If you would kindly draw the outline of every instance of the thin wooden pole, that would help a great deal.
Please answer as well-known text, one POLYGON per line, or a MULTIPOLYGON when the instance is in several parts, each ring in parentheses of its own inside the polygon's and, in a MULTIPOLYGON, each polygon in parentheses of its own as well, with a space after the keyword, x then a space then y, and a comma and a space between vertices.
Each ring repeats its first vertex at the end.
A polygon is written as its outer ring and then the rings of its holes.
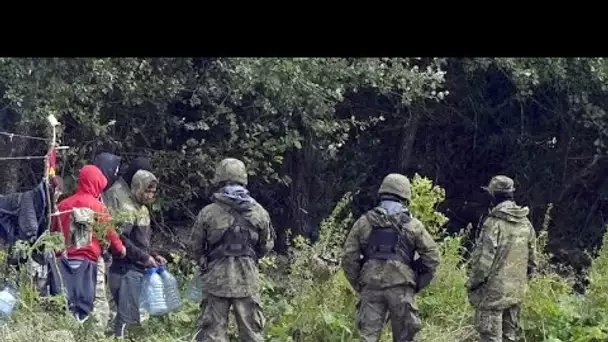
POLYGON ((51 127, 51 140, 49 144, 49 148, 46 156, 45 161, 44 181, 45 187, 48 211, 47 212, 47 230, 50 230, 51 226, 51 215, 55 210, 55 201, 50 191, 50 185, 49 187, 50 179, 50 161, 49 159, 51 154, 56 145, 57 127, 59 123, 54 115, 50 114, 47 119, 51 127))

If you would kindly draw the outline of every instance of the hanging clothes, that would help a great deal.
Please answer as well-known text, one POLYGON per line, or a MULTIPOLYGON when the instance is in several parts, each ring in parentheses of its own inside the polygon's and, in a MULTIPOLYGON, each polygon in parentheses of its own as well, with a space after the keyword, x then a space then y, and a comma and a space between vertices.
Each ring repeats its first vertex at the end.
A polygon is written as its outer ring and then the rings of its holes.
POLYGON ((48 265, 50 272, 48 278, 49 291, 51 295, 58 295, 62 293, 66 293, 70 310, 77 318, 81 320, 88 316, 93 311, 97 278, 97 264, 87 259, 76 259, 61 257, 56 259, 57 262, 51 261, 48 265))
POLYGON ((33 189, 28 191, 4 195, 0 195, 0 237, 4 239, 10 245, 14 244, 17 240, 22 240, 30 242, 34 241, 46 227, 46 216, 47 204, 44 183, 41 183, 33 189))

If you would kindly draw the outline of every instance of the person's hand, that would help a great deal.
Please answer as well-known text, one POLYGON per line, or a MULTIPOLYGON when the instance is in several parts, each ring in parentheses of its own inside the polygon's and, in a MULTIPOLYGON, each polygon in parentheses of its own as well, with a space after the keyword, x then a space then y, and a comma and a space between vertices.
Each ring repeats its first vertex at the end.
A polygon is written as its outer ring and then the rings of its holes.
POLYGON ((145 264, 146 267, 156 267, 158 266, 155 260, 152 256, 150 256, 145 264))
POLYGON ((167 260, 163 257, 161 255, 157 255, 155 258, 156 262, 161 265, 163 265, 167 264, 167 260))
POLYGON ((119 258, 125 258, 126 256, 126 247, 123 246, 123 247, 120 253, 119 254, 119 258))

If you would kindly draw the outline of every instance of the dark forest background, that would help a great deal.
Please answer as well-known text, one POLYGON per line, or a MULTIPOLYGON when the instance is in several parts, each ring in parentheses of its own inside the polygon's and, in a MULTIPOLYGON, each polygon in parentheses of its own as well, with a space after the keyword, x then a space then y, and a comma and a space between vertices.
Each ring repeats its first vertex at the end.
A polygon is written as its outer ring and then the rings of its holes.
MULTIPOLYGON (((116 59, 0 58, 0 131, 44 137, 47 114, 54 114, 62 121, 61 143, 71 148, 60 154, 59 172, 73 190, 78 169, 100 152, 113 152, 123 157, 125 166, 137 155, 152 156, 154 170, 162 182, 160 201, 154 207, 158 234, 174 237, 177 247, 199 209, 208 203, 208 188, 216 162, 225 157, 241 158, 249 168, 251 193, 269 210, 278 233, 277 251, 286 250, 288 230, 316 239, 319 224, 345 192, 354 191, 353 212, 358 215, 374 204, 377 187, 387 172, 418 173, 446 189, 447 199, 439 209, 450 218, 448 231, 455 232, 476 223, 487 208, 481 188, 494 174, 507 174, 516 181, 518 203, 530 207, 533 222, 538 229, 551 206, 548 247, 557 260, 582 268, 590 262, 584 253, 600 246, 605 227, 608 189, 606 138, 608 133, 606 60, 599 58, 320 58, 309 59, 247 58, 126 58, 116 59)), ((41 161, 0 161, 0 193, 28 190, 42 178, 41 161)), ((0 135, 0 157, 45 154, 46 142, 0 135)))

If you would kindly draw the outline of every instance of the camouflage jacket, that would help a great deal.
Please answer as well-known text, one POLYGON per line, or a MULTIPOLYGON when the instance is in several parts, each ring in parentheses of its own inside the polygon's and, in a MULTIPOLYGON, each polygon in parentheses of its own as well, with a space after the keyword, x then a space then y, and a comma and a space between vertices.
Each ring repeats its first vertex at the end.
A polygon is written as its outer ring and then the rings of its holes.
MULTIPOLYGON (((121 176, 102 196, 103 203, 108 207, 113 219, 118 225, 119 230, 123 232, 127 225, 135 225, 140 224, 145 226, 150 224, 150 214, 147 207, 137 201, 134 191, 142 191, 151 179, 138 177, 133 184, 133 190, 121 176)), ((150 177, 155 177, 150 173, 145 173, 150 177)))
POLYGON ((257 244, 255 248, 258 252, 260 257, 268 253, 274 247, 274 230, 268 212, 258 203, 242 188, 247 194, 242 198, 236 198, 225 193, 219 192, 213 195, 214 203, 203 208, 198 215, 196 222, 193 228, 193 244, 192 249, 201 267, 203 287, 207 292, 215 296, 232 298, 239 297, 245 297, 259 294, 260 286, 259 271, 257 261, 249 257, 225 257, 215 260, 208 264, 207 257, 210 252, 209 246, 218 242, 226 231, 234 222, 235 218, 228 210, 234 209, 240 213, 242 217, 248 221, 252 228, 252 237, 257 244))
MULTIPOLYGON (((394 225, 388 216, 388 212, 379 207, 369 211, 357 220, 347 237, 345 244, 342 265, 345 275, 355 290, 359 291, 365 287, 373 289, 381 289, 399 285, 416 286, 416 276, 411 266, 395 260, 369 260, 362 264, 362 252, 366 249, 368 240, 373 227, 388 227, 394 225)), ((431 272, 435 272, 440 260, 440 254, 438 246, 420 221, 405 211, 393 216, 394 220, 402 223, 402 229, 411 243, 414 251, 418 253, 421 263, 431 272)))
POLYGON ((526 207, 521 207, 512 201, 505 201, 493 208, 484 222, 471 257, 471 268, 468 282, 469 300, 473 306, 480 308, 500 310, 522 302, 528 277, 536 268, 536 234, 531 223, 527 217, 530 210, 526 207))
POLYGON ((152 181, 156 181, 156 177, 152 173, 143 170, 138 172, 133 176, 131 188, 121 177, 104 195, 106 203, 112 215, 113 220, 117 223, 117 228, 123 241, 127 248, 127 254, 125 259, 114 259, 112 264, 117 268, 121 265, 129 267, 132 266, 141 271, 145 270, 145 264, 150 256, 154 257, 159 254, 151 248, 151 240, 152 234, 150 213, 147 206, 141 202, 141 195, 152 181))

